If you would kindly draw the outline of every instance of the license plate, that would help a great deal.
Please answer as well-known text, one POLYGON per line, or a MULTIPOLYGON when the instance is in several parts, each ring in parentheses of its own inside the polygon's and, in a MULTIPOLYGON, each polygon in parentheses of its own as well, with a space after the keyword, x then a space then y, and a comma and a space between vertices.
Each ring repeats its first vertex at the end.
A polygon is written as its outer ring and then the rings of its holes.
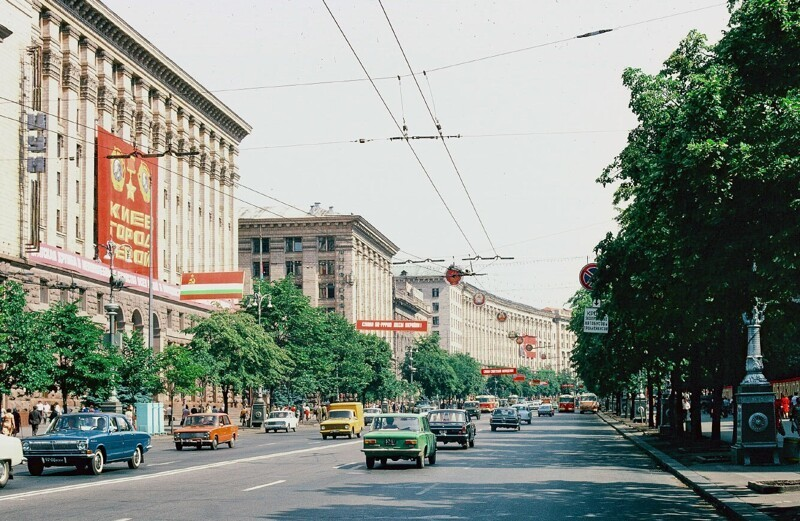
POLYGON ((395 444, 395 440, 391 439, 387 439, 386 441, 385 439, 385 446, 394 446, 395 444))
POLYGON ((44 463, 61 464, 66 463, 66 458, 64 457, 47 457, 43 458, 44 463))

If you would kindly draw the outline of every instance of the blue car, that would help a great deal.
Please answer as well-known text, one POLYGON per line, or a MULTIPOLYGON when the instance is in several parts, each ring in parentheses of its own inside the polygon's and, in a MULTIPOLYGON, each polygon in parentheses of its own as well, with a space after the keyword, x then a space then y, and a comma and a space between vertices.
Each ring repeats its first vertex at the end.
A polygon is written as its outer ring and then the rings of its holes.
POLYGON ((23 454, 27 460, 27 467, 31 475, 40 476, 46 467, 74 466, 80 471, 84 471, 88 468, 92 474, 99 475, 103 470, 106 463, 126 461, 131 469, 137 469, 143 461, 143 454, 151 448, 151 435, 135 430, 125 415, 104 413, 76 413, 61 415, 45 435, 25 439, 22 444, 23 454))

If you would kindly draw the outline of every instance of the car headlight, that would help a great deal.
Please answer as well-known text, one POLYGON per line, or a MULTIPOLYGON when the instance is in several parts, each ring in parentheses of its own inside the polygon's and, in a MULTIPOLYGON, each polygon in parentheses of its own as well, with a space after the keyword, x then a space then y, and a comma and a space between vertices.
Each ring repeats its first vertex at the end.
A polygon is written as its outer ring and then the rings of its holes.
POLYGON ((80 451, 85 451, 87 448, 88 444, 88 440, 81 440, 77 442, 77 449, 80 451))
POLYGON ((27 441, 23 441, 22 443, 22 447, 24 451, 28 451, 30 448, 30 443, 27 441))
POLYGON ((208 432, 204 432, 206 433, 203 433, 203 437, 204 439, 208 439, 210 438, 210 434, 208 432))
POLYGON ((320 430, 325 430, 326 428, 326 426, 325 425, 321 425, 320 428, 320 430))

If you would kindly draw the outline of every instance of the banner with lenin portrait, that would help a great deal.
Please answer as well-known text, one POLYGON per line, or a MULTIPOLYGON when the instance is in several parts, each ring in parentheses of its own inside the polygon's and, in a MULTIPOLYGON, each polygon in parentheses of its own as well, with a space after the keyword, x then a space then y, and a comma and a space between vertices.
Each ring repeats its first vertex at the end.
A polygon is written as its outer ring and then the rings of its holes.
MULTIPOLYGON (((102 128, 98 127, 97 162, 97 243, 103 246, 109 241, 116 243, 114 269, 120 269, 147 276, 151 262, 153 267, 153 277, 157 276, 156 251, 157 223, 156 212, 158 201, 152 199, 157 192, 158 167, 157 158, 145 158, 131 145, 102 128)), ((101 248, 98 253, 103 262, 110 264, 101 248)))

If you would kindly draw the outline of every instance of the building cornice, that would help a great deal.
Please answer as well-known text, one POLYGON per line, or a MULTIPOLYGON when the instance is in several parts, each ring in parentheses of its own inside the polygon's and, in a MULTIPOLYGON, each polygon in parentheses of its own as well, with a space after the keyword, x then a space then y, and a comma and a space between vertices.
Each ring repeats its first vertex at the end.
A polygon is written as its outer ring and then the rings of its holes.
POLYGON ((99 37, 105 43, 129 59, 131 63, 150 75, 152 79, 161 83, 165 88, 165 93, 170 92, 196 110, 201 115, 239 143, 250 133, 252 127, 212 94, 205 89, 193 78, 107 7, 97 0, 48 0, 42 2, 42 8, 47 9, 49 3, 55 9, 63 10, 88 31, 99 37))

